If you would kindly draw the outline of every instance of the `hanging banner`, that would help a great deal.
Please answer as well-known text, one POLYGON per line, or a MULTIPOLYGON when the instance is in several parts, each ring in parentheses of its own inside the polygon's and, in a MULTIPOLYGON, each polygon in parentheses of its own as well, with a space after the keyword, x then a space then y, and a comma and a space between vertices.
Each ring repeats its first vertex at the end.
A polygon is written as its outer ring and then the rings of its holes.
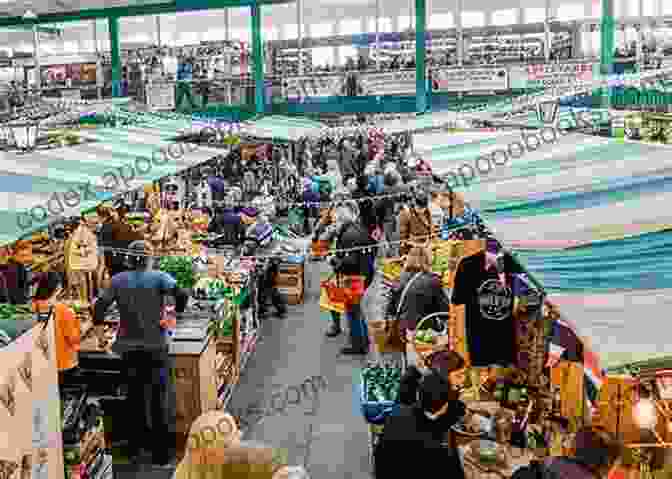
POLYGON ((414 70, 392 72, 363 74, 360 77, 360 83, 363 90, 363 95, 382 95, 405 94, 415 94, 416 88, 416 71, 414 70))
POLYGON ((504 68, 479 68, 457 69, 446 68, 433 71, 433 91, 460 92, 480 91, 503 90, 508 89, 508 71, 504 68))
POLYGON ((593 71, 594 65, 591 63, 547 63, 524 66, 513 66, 509 68, 509 84, 512 89, 565 87, 574 85, 578 82, 587 82, 593 80, 593 71))
POLYGON ((329 75, 327 76, 312 76, 294 77, 283 79, 282 85, 283 97, 287 99, 299 99, 311 97, 318 97, 339 96, 342 94, 344 85, 344 77, 341 75, 329 75))

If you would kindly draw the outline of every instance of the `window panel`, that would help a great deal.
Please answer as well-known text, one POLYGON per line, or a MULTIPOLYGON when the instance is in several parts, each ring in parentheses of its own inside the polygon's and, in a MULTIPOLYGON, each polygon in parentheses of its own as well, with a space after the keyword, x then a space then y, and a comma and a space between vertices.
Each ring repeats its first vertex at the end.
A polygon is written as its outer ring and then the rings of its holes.
POLYGON ((635 17, 640 16, 639 7, 639 1, 628 1, 626 5, 626 16, 633 17, 635 17))
POLYGON ((200 32, 182 32, 179 38, 181 43, 185 45, 192 45, 200 43, 200 32))
POLYGON ((64 54, 65 53, 69 53, 67 54, 76 53, 80 50, 79 49, 77 42, 73 42, 69 41, 68 42, 64 42, 63 47, 64 54))
POLYGON ((208 29, 203 35, 204 41, 220 41, 226 39, 226 29, 208 29))
MULTIPOLYGON (((379 17, 379 31, 382 33, 388 33, 392 32, 392 19, 387 17, 379 17)), ((368 32, 376 32, 376 25, 375 18, 369 18, 368 23, 368 32)))
POLYGON ((663 1, 662 4, 662 15, 667 15, 672 14, 672 2, 667 1, 663 1))
POLYGON ((316 48, 312 48, 312 60, 313 66, 317 66, 321 67, 326 66, 332 66, 335 64, 334 51, 334 47, 318 47, 316 48))
POLYGON ((311 24, 309 28, 311 38, 322 38, 327 37, 333 35, 334 31, 334 24, 330 23, 322 23, 318 24, 311 24))
POLYGON ((651 16, 651 17, 656 15, 656 8, 655 4, 656 0, 643 0, 643 9, 642 16, 647 16, 647 17, 651 16))
POLYGON ((262 37, 264 41, 274 41, 279 39, 279 32, 277 28, 273 27, 267 27, 269 28, 264 28, 262 32, 262 37))
POLYGON ((135 34, 133 35, 129 35, 123 40, 125 44, 126 43, 134 44, 139 43, 149 43, 152 41, 151 37, 147 34, 135 34))
POLYGON ((484 12, 478 11, 463 11, 462 14, 462 27, 464 28, 481 27, 485 26, 485 16, 484 12))
POLYGON ((404 31, 408 29, 414 30, 415 28, 415 16, 399 16, 398 19, 398 28, 400 31, 404 31))
POLYGON ((283 26, 283 39, 288 40, 297 39, 298 37, 298 25, 296 24, 287 24, 283 26))
POLYGON ((95 44, 93 40, 84 40, 81 44, 81 51, 88 52, 94 52, 95 50, 95 44))
MULTIPOLYGON (((563 21, 577 20, 578 19, 585 18, 585 5, 580 3, 570 3, 566 4, 561 4, 558 9, 558 13, 557 16, 558 20, 563 21)), ((615 17, 616 15, 616 11, 615 9, 615 17)))
POLYGON ((526 8, 524 12, 524 23, 535 23, 544 22, 546 14, 545 12, 545 8, 526 8))
POLYGON ((231 36, 231 40, 235 41, 248 42, 250 41, 250 31, 246 29, 232 29, 230 34, 231 36))
POLYGON ((337 32, 341 35, 354 35, 362 33, 362 22, 358 19, 347 19, 341 21, 339 25, 339 32, 337 32))
POLYGON ((516 24, 518 20, 517 17, 517 9, 506 9, 504 10, 497 10, 493 12, 492 17, 492 25, 509 25, 516 24))
POLYGON ((358 49, 350 45, 345 45, 347 46, 342 46, 338 47, 338 59, 340 65, 345 65, 348 58, 352 58, 356 60, 358 57, 358 49))
POLYGON ((428 28, 431 30, 439 30, 446 29, 454 27, 454 19, 452 13, 448 12, 449 13, 431 14, 429 17, 428 28))

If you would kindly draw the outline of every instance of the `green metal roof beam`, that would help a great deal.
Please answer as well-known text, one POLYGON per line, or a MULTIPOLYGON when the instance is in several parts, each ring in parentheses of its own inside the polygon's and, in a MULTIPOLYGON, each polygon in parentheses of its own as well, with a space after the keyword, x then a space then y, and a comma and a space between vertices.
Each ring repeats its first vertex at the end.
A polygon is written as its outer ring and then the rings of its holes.
MULTIPOLYGON (((62 23, 109 18, 114 17, 147 16, 171 13, 215 9, 243 7, 250 7, 256 0, 199 0, 192 2, 180 2, 179 6, 174 2, 145 5, 83 10, 76 12, 53 13, 40 15, 37 20, 25 19, 21 17, 10 17, 0 18, 0 28, 16 26, 51 23, 62 23)), ((257 0, 259 5, 291 3, 295 0, 257 0)))
MULTIPOLYGON (((32 31, 32 25, 16 25, 14 26, 8 26, 0 27, 0 30, 25 31, 32 31)), ((62 29, 50 27, 38 26, 38 32, 43 33, 57 35, 61 35, 63 31, 62 29)))

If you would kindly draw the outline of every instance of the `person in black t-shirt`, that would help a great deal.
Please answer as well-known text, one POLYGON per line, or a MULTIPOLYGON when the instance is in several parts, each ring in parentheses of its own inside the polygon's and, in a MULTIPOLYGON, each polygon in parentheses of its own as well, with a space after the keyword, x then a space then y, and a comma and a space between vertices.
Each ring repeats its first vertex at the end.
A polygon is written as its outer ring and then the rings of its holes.
POLYGON ((510 255, 504 255, 497 270, 486 268, 486 252, 481 252, 461 260, 455 278, 455 284, 452 294, 452 304, 465 305, 466 336, 472 367, 483 367, 497 365, 507 366, 516 363, 515 331, 513 320, 513 293, 508 285, 516 267, 510 255), (506 285, 501 284, 499 272, 506 272, 506 285))

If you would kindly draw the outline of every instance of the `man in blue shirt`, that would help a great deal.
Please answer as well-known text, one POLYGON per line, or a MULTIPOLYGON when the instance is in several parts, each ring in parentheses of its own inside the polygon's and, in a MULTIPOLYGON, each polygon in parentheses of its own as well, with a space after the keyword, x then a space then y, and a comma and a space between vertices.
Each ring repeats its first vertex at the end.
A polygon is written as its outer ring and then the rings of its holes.
POLYGON ((137 428, 129 436, 128 457, 136 461, 143 446, 152 445, 152 463, 165 466, 169 461, 171 444, 167 441, 168 433, 167 415, 164 408, 167 383, 161 376, 169 369, 167 338, 160 324, 162 317, 165 296, 173 296, 176 300, 176 312, 183 313, 187 303, 188 294, 178 288, 174 279, 166 273, 148 270, 145 241, 134 241, 128 248, 133 252, 129 256, 129 271, 118 273, 111 278, 111 288, 105 290, 95 304, 94 325, 100 325, 104 322, 107 309, 116 302, 120 315, 120 326, 119 337, 113 349, 122 356, 128 377, 127 409, 131 427, 137 428), (149 400, 153 437, 144 437, 146 432, 145 403, 149 400), (145 385, 150 385, 150 398, 145 399, 145 385))

